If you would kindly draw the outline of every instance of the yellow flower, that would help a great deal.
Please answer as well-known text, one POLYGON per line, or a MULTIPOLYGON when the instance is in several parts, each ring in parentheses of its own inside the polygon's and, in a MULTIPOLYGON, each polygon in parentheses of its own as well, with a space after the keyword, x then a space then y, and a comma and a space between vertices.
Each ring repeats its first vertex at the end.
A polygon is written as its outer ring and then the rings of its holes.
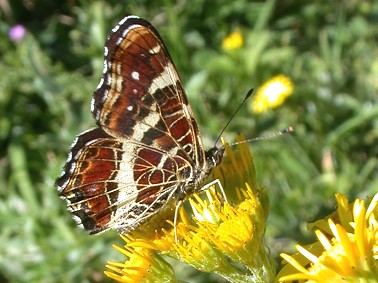
POLYGON ((110 260, 106 266, 108 270, 104 272, 106 276, 120 282, 126 283, 139 282, 176 282, 176 281, 172 267, 160 256, 156 254, 156 252, 148 248, 142 247, 135 247, 127 244, 132 242, 136 239, 131 236, 120 235, 122 239, 126 242, 126 245, 122 248, 116 245, 112 246, 117 250, 129 258, 126 262, 122 263, 111 261, 110 260))
POLYGON ((284 254, 280 254, 288 263, 280 272, 277 276, 277 282, 291 282, 297 280, 303 282, 376 282, 378 275, 378 224, 377 220, 378 212, 378 193, 377 193, 366 210, 365 206, 365 202, 358 199, 354 202, 353 206, 349 205, 345 196, 341 194, 336 195, 338 206, 338 215, 334 215, 326 220, 316 222, 314 226, 320 228, 315 232, 318 239, 318 243, 305 247, 297 246, 298 254, 291 256, 284 254))
POLYGON ((274 277, 275 271, 270 256, 267 252, 262 240, 265 229, 265 222, 268 215, 268 205, 264 191, 256 186, 256 178, 252 159, 246 143, 241 143, 235 152, 226 145, 226 154, 220 167, 214 169, 213 176, 219 183, 200 193, 194 194, 179 209, 179 217, 175 226, 172 220, 174 213, 174 205, 165 210, 170 212, 166 222, 162 220, 165 216, 160 213, 151 220, 153 228, 146 224, 138 230, 121 237, 127 242, 124 249, 116 248, 130 258, 124 263, 109 262, 107 276, 114 278, 130 277, 130 273, 141 282, 148 282, 145 277, 149 270, 153 270, 154 275, 158 274, 174 281, 174 276, 159 254, 169 256, 188 264, 194 267, 200 271, 217 273, 231 282, 270 282, 274 277), (154 223, 165 223, 159 228, 154 223), (227 188, 222 188, 220 184, 227 184, 227 188), (141 260, 142 255, 146 256, 145 261, 141 260))
POLYGON ((252 102, 251 106, 253 111, 257 113, 262 113, 269 109, 277 107, 283 103, 286 98, 292 94, 293 90, 293 84, 291 80, 287 77, 283 75, 278 75, 263 84, 258 90, 252 102))
POLYGON ((238 29, 232 33, 225 38, 222 43, 222 48, 225 50, 231 50, 240 48, 243 44, 243 37, 239 29, 238 29))

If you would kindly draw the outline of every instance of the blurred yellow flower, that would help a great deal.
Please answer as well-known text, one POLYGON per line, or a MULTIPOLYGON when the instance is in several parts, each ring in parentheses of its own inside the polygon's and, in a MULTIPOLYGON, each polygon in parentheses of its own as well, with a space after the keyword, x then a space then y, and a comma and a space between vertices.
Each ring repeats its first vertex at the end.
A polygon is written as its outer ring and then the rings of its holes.
POLYGON ((191 196, 186 203, 179 208, 179 216, 175 226, 172 220, 175 208, 174 204, 160 213, 139 229, 121 237, 125 242, 125 248, 116 247, 119 251, 127 256, 128 260, 123 263, 109 262, 105 274, 109 277, 121 282, 130 282, 123 279, 133 278, 140 282, 162 282, 162 279, 156 281, 156 276, 164 277, 165 282, 172 282, 176 280, 174 274, 168 264, 159 254, 169 256, 186 263, 201 271, 217 273, 231 282, 272 282, 275 272, 273 263, 262 241, 267 217, 268 205, 264 191, 256 186, 256 179, 253 161, 246 143, 241 143, 234 152, 226 145, 226 154, 221 165, 214 170, 213 177, 219 180, 221 184, 227 184, 226 188, 215 188, 221 185, 215 185, 204 191, 191 196))
POLYGON ((225 50, 231 50, 240 48, 243 44, 243 37, 239 29, 237 29, 237 30, 230 34, 223 40, 222 44, 222 48, 225 50))
MULTIPOLYGON (((172 268, 161 256, 157 255, 155 251, 142 247, 136 247, 125 245, 124 248, 114 245, 113 247, 121 253, 127 256, 129 259, 123 263, 109 261, 106 267, 105 275, 119 282, 127 283, 138 282, 176 282, 174 272, 172 268)), ((131 242, 136 239, 126 236, 120 235, 126 243, 131 242)))
POLYGON ((289 77, 282 75, 278 75, 263 84, 258 90, 253 100, 251 105, 252 109, 255 113, 260 113, 264 112, 269 109, 277 107, 283 103, 287 97, 291 95, 293 91, 293 83, 289 77))
POLYGON ((366 210, 364 201, 357 199, 353 205, 349 205, 345 196, 341 194, 336 195, 338 206, 337 214, 326 220, 318 221, 313 225, 319 229, 315 233, 319 241, 306 247, 297 246, 298 254, 290 256, 285 254, 281 254, 288 264, 278 273, 276 281, 281 282, 341 282, 377 282, 378 274, 378 224, 377 220, 378 212, 378 193, 377 193, 366 210))

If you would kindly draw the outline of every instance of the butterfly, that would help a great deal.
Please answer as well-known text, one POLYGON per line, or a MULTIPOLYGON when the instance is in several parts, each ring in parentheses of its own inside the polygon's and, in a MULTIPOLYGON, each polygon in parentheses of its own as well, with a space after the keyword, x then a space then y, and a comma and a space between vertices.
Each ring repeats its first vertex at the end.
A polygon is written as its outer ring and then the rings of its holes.
POLYGON ((224 152, 224 147, 214 147, 205 151, 200 132, 177 71, 164 43, 156 29, 147 21, 132 15, 124 18, 114 27, 106 42, 104 50, 104 66, 102 76, 91 102, 91 111, 96 121, 97 127, 79 134, 73 143, 61 176, 56 181, 60 197, 66 200, 68 209, 81 227, 93 234, 116 228, 119 233, 126 233, 139 227, 162 209, 171 200, 181 202, 199 190, 214 167, 220 165, 224 152))

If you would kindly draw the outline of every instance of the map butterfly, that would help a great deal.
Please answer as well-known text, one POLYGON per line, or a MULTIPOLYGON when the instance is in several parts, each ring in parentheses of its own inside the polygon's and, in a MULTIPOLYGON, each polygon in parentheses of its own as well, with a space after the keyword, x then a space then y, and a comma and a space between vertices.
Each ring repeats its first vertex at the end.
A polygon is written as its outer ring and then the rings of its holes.
POLYGON ((150 23, 136 16, 126 16, 115 26, 107 40, 104 51, 104 67, 101 80, 93 95, 91 106, 91 111, 97 123, 97 127, 80 134, 73 143, 62 173, 56 182, 61 198, 66 200, 68 209, 81 227, 93 234, 115 228, 121 233, 126 233, 137 228, 161 210, 168 201, 173 200, 179 203, 200 190, 202 184, 215 166, 219 165, 224 153, 224 147, 214 147, 205 152, 198 127, 178 74, 170 56, 159 34, 150 23))

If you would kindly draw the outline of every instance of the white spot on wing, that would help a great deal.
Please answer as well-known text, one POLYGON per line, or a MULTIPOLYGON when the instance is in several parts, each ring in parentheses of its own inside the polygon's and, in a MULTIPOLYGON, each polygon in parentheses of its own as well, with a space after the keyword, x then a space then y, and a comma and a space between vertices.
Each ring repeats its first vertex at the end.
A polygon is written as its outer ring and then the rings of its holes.
POLYGON ((149 50, 149 53, 152 54, 158 54, 160 52, 161 48, 161 47, 159 44, 149 50))
POLYGON ((95 101, 94 96, 91 100, 91 104, 90 109, 93 114, 94 111, 94 107, 95 101))
POLYGON ((131 73, 133 79, 135 80, 139 80, 139 76, 140 76, 139 72, 135 71, 133 71, 132 74, 131 73))
MULTIPOLYGON (((77 225, 80 229, 84 229, 84 227, 82 223, 81 218, 74 214, 72 214, 72 218, 73 218, 77 225)), ((71 213, 75 211, 70 211, 71 213)))
POLYGON ((101 77, 100 81, 96 89, 97 90, 102 87, 102 86, 104 82, 103 77, 101 77))
POLYGON ((109 91, 106 89, 103 94, 102 101, 104 103, 108 96, 109 91))
MULTIPOLYGON (((61 192, 67 187, 67 186, 71 179, 72 178, 67 178, 67 180, 60 186, 57 187, 59 188, 58 191, 61 192)), ((65 173, 66 172, 63 172, 64 174, 61 175, 61 177, 66 174, 65 173)))
POLYGON ((69 163, 72 159, 72 152, 70 151, 67 158, 66 163, 69 163))
POLYGON ((71 149, 76 146, 76 145, 78 141, 79 137, 77 136, 72 143, 70 147, 71 149))
MULTIPOLYGON (((71 165, 70 169, 68 173, 68 175, 72 176, 76 168, 76 162, 72 162, 71 165)), ((78 154, 79 156, 81 153, 81 151, 79 151, 78 154)), ((76 156, 75 155, 75 160, 77 160, 76 156)))
MULTIPOLYGON (((116 45, 119 46, 122 42, 125 36, 121 36, 123 37, 119 37, 116 42, 116 45)), ((129 31, 127 30, 129 29, 125 30, 125 31, 129 31)))
POLYGON ((133 106, 131 105, 130 104, 127 108, 128 111, 132 111, 133 110, 133 106))
POLYGON ((103 65, 104 65, 103 70, 103 74, 104 74, 108 71, 108 67, 107 60, 104 60, 103 65))
POLYGON ((98 121, 99 121, 100 117, 100 111, 96 111, 95 120, 98 121))
POLYGON ((115 26, 112 30, 113 33, 114 31, 114 33, 119 29, 120 25, 119 24, 115 26))

